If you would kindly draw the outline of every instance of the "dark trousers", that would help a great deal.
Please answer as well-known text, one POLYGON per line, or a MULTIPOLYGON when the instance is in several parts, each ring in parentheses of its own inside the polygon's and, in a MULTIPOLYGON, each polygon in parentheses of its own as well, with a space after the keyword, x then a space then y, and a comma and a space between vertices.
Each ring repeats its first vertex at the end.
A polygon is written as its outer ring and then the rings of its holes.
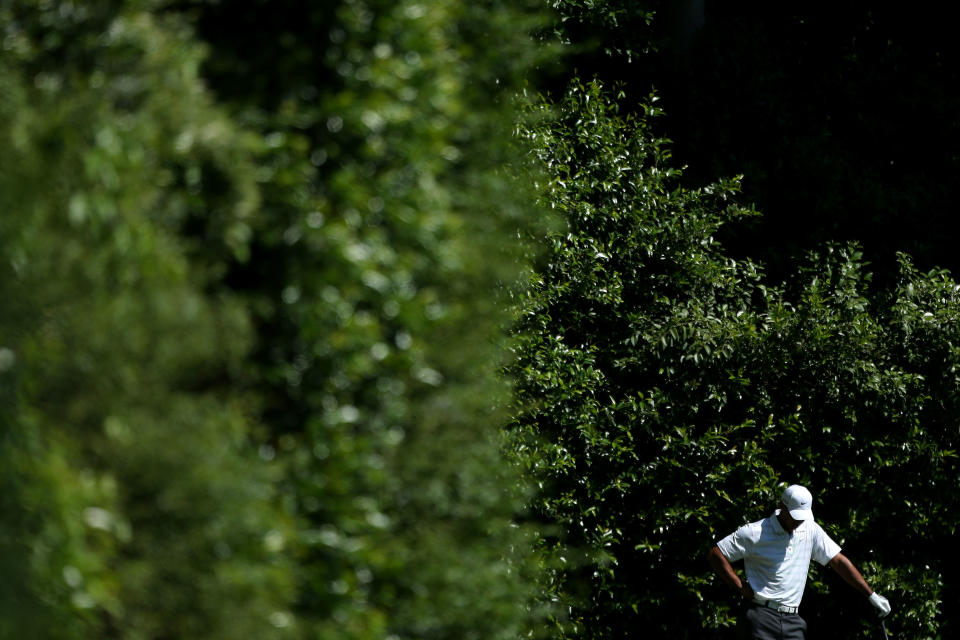
POLYGON ((796 613, 782 613, 769 608, 754 604, 749 604, 746 609, 739 623, 742 638, 752 640, 805 640, 807 626, 805 621, 796 613))

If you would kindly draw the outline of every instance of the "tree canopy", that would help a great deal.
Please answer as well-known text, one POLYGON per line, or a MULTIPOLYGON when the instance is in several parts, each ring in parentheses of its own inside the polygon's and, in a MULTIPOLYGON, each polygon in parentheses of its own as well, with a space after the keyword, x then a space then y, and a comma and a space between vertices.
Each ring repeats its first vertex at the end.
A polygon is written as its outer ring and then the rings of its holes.
POLYGON ((510 153, 511 104, 523 71, 538 55, 527 36, 537 12, 512 3, 293 3, 278 14, 264 4, 131 2, 2 4, 4 113, 3 206, 3 336, 5 495, 3 565, 16 578, 4 603, 2 637, 504 638, 517 636, 535 617, 526 530, 513 522, 522 494, 514 471, 501 460, 499 426, 507 388, 497 376, 504 308, 495 304, 497 283, 515 278, 514 225, 530 208, 501 167, 510 153), (247 37, 256 29, 275 50, 251 57, 247 37), (220 32, 222 11, 248 26, 220 32), (493 33, 503 46, 487 50, 479 46, 493 33))
MULTIPOLYGON (((957 473, 956 393, 957 285, 945 271, 919 272, 903 254, 896 287, 868 297, 870 275, 856 245, 830 245, 808 257, 788 284, 771 287, 756 262, 730 259, 714 238, 724 226, 755 214, 738 204, 739 178, 687 189, 670 161, 668 142, 652 135, 652 120, 661 112, 652 100, 641 115, 620 116, 616 100, 595 84, 574 84, 551 117, 526 130, 549 174, 540 192, 543 205, 558 212, 566 224, 550 236, 544 255, 517 304, 513 453, 541 488, 533 504, 542 522, 547 591, 570 614, 557 619, 559 638, 629 638, 641 627, 654 636, 699 637, 708 629, 732 631, 734 604, 704 568, 704 554, 723 534, 771 512, 786 481, 808 484, 817 496, 815 512, 876 588, 897 603, 899 615, 889 624, 905 637, 934 637, 940 628, 940 605, 953 561, 941 552, 955 533, 952 499, 942 494, 957 473)), ((873 626, 866 601, 855 600, 838 578, 815 572, 803 604, 813 633, 847 638, 873 626)))

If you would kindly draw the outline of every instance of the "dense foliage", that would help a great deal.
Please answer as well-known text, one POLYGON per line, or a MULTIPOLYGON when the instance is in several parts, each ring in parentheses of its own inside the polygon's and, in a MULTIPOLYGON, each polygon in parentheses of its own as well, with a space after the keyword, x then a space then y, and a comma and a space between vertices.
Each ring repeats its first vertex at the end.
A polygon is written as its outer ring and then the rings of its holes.
POLYGON ((3 45, 2 271, 3 475, 3 566, 8 576, 0 625, 1 637, 245 638, 509 638, 531 625, 528 533, 513 524, 522 484, 501 460, 498 409, 507 393, 497 371, 502 310, 495 305, 497 283, 516 278, 510 240, 530 207, 501 166, 511 152, 512 99, 534 48, 527 35, 536 12, 504 3, 292 3, 278 14, 277 5, 131 2, 29 2, 0 4, 3 45), (250 53, 251 29, 280 50, 250 53), (220 11, 249 26, 223 32, 220 11), (488 50, 482 46, 493 32, 503 46, 488 50))
POLYGON ((293 504, 297 527, 298 616, 311 638, 510 638, 520 633, 527 593, 520 574, 528 563, 523 532, 510 526, 518 503, 511 490, 518 482, 500 460, 497 411, 505 390, 496 376, 497 332, 504 315, 493 302, 495 284, 517 277, 509 240, 529 209, 501 168, 510 153, 513 94, 534 53, 527 32, 536 16, 527 5, 503 2, 348 2, 312 5, 270 3, 270 10, 283 9, 285 19, 263 25, 261 62, 282 60, 280 71, 249 58, 245 30, 222 30, 224 22, 255 20, 262 3, 192 3, 200 33, 218 53, 206 68, 212 86, 241 120, 263 132, 272 148, 263 162, 270 169, 261 189, 265 214, 253 231, 250 262, 233 266, 221 283, 249 299, 258 331, 255 390, 263 400, 266 443, 288 467, 283 494, 293 504), (505 558, 511 547, 518 551, 514 567, 505 558), (307 56, 285 56, 287 50, 310 52, 307 56))
MULTIPOLYGON (((0 571, 0 638, 432 640, 731 636, 736 607, 702 558, 718 537, 771 511, 782 482, 806 482, 816 494, 818 517, 895 609, 887 627, 901 639, 953 637, 958 584, 948 555, 956 503, 960 289, 947 271, 926 269, 954 258, 945 225, 954 200, 953 47, 911 19, 856 4, 828 13, 805 7, 707 7, 703 0, 230 0, 0 0, 0 571), (914 152, 918 138, 938 141, 927 155, 914 152), (542 92, 544 105, 527 109, 527 98, 542 92), (912 222, 922 212, 938 232, 912 222)), ((841 638, 877 633, 868 606, 829 571, 814 570, 803 608, 814 635, 841 638)))
MULTIPOLYGON (((667 143, 651 134, 654 102, 638 117, 618 117, 617 106, 597 85, 574 85, 557 108, 557 116, 527 130, 550 177, 542 187, 542 201, 562 215, 566 227, 552 235, 545 254, 517 308, 516 361, 511 370, 518 383, 513 452, 541 487, 535 506, 546 527, 540 542, 548 560, 547 592, 570 612, 558 621, 558 638, 634 638, 640 628, 652 637, 702 637, 705 630, 730 628, 734 603, 708 571, 703 557, 715 541, 744 522, 766 516, 776 504, 782 482, 805 482, 817 496, 817 515, 878 590, 888 594, 898 613, 888 624, 901 637, 934 637, 948 561, 942 554, 957 529, 949 516, 956 503, 943 491, 957 476, 956 390, 959 288, 944 272, 918 273, 904 256, 897 288, 872 300, 866 297, 869 275, 856 247, 833 246, 810 258, 790 284, 773 288, 753 262, 728 259, 714 239, 721 226, 753 213, 736 204, 736 179, 687 190, 670 164, 667 143)), ((874 624, 867 603, 854 598, 836 577, 815 572, 804 606, 811 628, 821 637, 850 637, 874 624)))
POLYGON ((287 523, 274 505, 271 468, 257 464, 248 440, 252 408, 240 394, 217 385, 218 379, 242 368, 251 340, 250 322, 237 297, 209 291, 209 271, 193 265, 175 230, 188 211, 202 207, 220 222, 219 245, 241 252, 235 232, 255 210, 244 136, 209 102, 196 76, 198 52, 181 30, 134 9, 69 13, 23 3, 3 14, 6 49, 0 73, 4 87, 2 186, 5 312, 3 331, 6 385, 4 468, 11 474, 4 492, 12 510, 2 518, 17 546, 4 556, 19 565, 9 598, 3 598, 3 637, 232 637, 243 636, 284 637, 275 622, 289 606, 293 591, 286 559, 273 541, 286 535, 287 523), (200 166, 220 176, 219 189, 199 190, 200 166))

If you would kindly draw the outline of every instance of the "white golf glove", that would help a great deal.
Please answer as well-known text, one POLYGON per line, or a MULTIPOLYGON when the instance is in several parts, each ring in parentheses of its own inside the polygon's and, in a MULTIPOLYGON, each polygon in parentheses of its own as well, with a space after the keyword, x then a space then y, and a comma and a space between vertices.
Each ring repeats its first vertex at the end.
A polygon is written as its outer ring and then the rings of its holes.
POLYGON ((877 609, 881 618, 885 617, 891 612, 891 607, 888 600, 875 592, 870 595, 869 600, 872 605, 877 609))

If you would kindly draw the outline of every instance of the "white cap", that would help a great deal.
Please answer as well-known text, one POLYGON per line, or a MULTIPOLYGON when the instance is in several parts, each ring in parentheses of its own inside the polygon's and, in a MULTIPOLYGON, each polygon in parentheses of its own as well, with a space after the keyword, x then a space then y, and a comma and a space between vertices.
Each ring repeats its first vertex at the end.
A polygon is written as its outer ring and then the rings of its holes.
POLYGON ((781 501, 786 507, 791 517, 798 521, 813 520, 812 505, 812 495, 805 487, 798 485, 791 485, 786 489, 782 495, 781 501))

